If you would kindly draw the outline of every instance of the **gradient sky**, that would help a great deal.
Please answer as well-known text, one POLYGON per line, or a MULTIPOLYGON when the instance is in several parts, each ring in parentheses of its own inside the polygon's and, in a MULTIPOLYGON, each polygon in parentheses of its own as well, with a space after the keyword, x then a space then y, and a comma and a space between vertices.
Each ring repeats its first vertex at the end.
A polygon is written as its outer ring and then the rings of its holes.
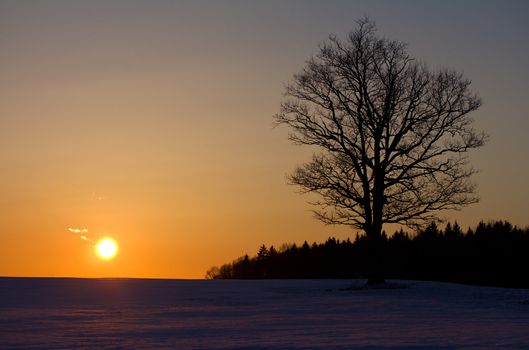
POLYGON ((284 85, 332 32, 343 36, 356 25, 354 21, 366 15, 376 21, 381 35, 408 42, 411 54, 433 67, 452 67, 473 81, 473 89, 482 96, 484 104, 474 115, 476 126, 491 135, 490 143, 471 154, 472 164, 481 171, 476 177, 482 202, 458 212, 444 212, 443 217, 460 222, 464 228, 481 220, 505 219, 521 227, 529 226, 529 67, 529 1, 112 1, 0 1, 0 275, 21 276, 138 277, 202 278, 209 267, 227 262, 245 253, 254 254, 261 243, 278 246, 285 242, 324 241, 330 234, 342 239, 355 234, 347 228, 326 226, 313 219, 306 199, 285 183, 285 175, 310 157, 311 151, 289 144, 286 129, 272 127, 272 115, 278 111, 284 85), (115 260, 104 262, 95 257, 92 243, 67 229, 86 229, 89 240, 112 235, 120 244, 120 253, 115 260))

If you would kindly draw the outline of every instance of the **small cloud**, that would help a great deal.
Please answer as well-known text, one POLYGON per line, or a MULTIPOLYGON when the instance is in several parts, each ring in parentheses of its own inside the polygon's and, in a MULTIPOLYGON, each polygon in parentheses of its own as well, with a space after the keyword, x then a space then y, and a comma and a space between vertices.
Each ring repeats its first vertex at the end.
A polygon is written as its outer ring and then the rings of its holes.
POLYGON ((99 201, 105 200, 106 196, 104 196, 95 192, 92 192, 92 199, 99 201))
POLYGON ((84 228, 68 228, 67 230, 72 233, 77 234, 79 234, 79 238, 83 240, 88 242, 92 242, 92 239, 88 237, 87 232, 88 234, 88 229, 84 228))
POLYGON ((88 231, 88 230, 84 228, 82 229, 72 228, 68 228, 68 232, 69 231, 73 233, 87 233, 88 231))

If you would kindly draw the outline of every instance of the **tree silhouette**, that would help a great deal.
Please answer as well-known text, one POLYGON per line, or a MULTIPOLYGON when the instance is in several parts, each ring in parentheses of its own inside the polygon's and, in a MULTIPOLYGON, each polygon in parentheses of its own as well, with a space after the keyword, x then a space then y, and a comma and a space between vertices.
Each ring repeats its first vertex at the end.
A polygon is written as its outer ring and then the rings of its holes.
MULTIPOLYGON (((434 222, 410 235, 401 229, 382 241, 384 253, 380 260, 388 267, 385 271, 387 277, 398 279, 432 280, 495 286, 529 288, 529 279, 527 275, 527 252, 529 248, 529 227, 523 230, 503 221, 488 223, 480 223, 475 230, 469 229, 464 234, 457 223, 448 223, 443 231, 434 222)), ((365 235, 358 235, 353 243, 349 239, 341 241, 331 237, 323 243, 304 243, 300 246, 284 244, 277 250, 270 247, 267 254, 258 254, 263 250, 261 245, 256 255, 251 257, 246 255, 220 267, 212 267, 205 276, 210 279, 266 279, 289 278, 368 278, 368 256, 369 250, 365 235)))
POLYGON ((311 161, 297 168, 289 177, 289 182, 300 187, 303 192, 318 193, 319 199, 314 202, 316 217, 325 223, 350 225, 366 233, 372 256, 370 282, 383 281, 380 260, 383 223, 396 223, 411 226, 419 226, 436 220, 436 211, 454 209, 476 202, 475 187, 469 180, 474 170, 468 166, 467 151, 482 146, 487 136, 474 130, 469 113, 478 109, 482 101, 470 90, 470 81, 455 71, 445 70, 433 72, 410 56, 404 43, 379 37, 372 22, 364 18, 343 42, 333 35, 321 46, 318 54, 307 62, 305 67, 286 88, 286 98, 275 118, 276 124, 288 126, 292 132, 289 137, 295 144, 315 146, 321 151, 314 155, 311 161))

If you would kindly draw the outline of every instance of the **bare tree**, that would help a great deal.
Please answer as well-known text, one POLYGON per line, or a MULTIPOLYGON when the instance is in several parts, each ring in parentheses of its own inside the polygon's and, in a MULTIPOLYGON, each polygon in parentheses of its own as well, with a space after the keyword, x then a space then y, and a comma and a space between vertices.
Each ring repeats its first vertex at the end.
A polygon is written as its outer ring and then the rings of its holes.
POLYGON ((321 46, 318 54, 307 62, 305 67, 286 88, 286 98, 275 118, 276 124, 286 124, 293 132, 288 136, 295 144, 316 146, 322 151, 314 155, 311 161, 297 168, 289 177, 289 182, 301 187, 302 191, 317 193, 320 199, 314 202, 316 217, 325 223, 350 225, 365 232, 376 256, 376 247, 381 238, 383 223, 396 223, 410 226, 421 225, 436 219, 436 213, 442 210, 455 209, 477 202, 476 189, 469 179, 475 171, 468 167, 467 151, 482 146, 486 140, 486 135, 473 129, 470 113, 480 107, 481 101, 470 89, 470 82, 459 73, 450 70, 432 71, 408 55, 406 43, 377 37, 375 25, 365 18, 359 21, 356 29, 349 33, 344 42, 333 36, 321 46))

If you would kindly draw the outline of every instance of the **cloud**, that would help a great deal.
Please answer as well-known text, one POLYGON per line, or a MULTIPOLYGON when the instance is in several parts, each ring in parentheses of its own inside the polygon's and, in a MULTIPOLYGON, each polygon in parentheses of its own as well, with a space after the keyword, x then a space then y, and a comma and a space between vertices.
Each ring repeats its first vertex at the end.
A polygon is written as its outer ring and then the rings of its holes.
POLYGON ((79 234, 79 238, 83 240, 88 242, 92 242, 92 240, 88 235, 88 229, 84 228, 68 228, 67 230, 72 233, 77 234, 79 234))
POLYGON ((105 200, 106 196, 104 196, 95 192, 92 192, 92 199, 99 201, 105 200))
POLYGON ((73 233, 87 233, 88 231, 88 230, 84 228, 82 229, 72 228, 68 228, 68 232, 69 231, 73 233))

